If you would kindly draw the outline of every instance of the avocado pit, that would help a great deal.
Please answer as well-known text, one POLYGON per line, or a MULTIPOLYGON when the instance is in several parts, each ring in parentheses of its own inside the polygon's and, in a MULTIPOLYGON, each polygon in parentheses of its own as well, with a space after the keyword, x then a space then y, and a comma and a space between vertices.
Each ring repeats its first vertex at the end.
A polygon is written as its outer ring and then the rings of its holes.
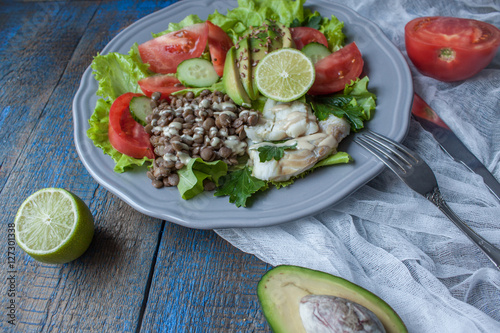
POLYGON ((302 323, 307 333, 348 333, 352 332, 379 333, 384 333, 386 332, 381 322, 373 312, 361 305, 342 298, 328 295, 306 295, 300 300, 299 311, 302 323))

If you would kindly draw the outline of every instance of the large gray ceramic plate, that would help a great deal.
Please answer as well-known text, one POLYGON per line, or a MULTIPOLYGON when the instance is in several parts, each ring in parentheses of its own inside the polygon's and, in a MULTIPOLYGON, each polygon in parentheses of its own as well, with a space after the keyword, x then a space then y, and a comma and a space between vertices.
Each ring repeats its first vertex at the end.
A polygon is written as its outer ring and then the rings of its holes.
MULTIPOLYGON (((86 168, 96 181, 140 212, 158 218, 192 228, 206 229, 234 227, 258 227, 278 224, 314 214, 337 203, 380 173, 383 167, 377 160, 352 142, 352 136, 341 144, 340 150, 348 152, 355 160, 352 164, 329 167, 318 170, 290 186, 279 190, 273 189, 258 195, 249 208, 239 208, 229 203, 227 197, 215 197, 208 192, 188 201, 181 199, 176 188, 154 189, 143 168, 121 174, 113 172, 114 162, 91 142, 86 135, 89 120, 96 104, 97 85, 89 67, 85 72, 73 103, 75 144, 81 160, 86 168)), ((344 29, 348 43, 355 40, 365 60, 365 72, 370 78, 370 89, 378 95, 378 104, 374 118, 369 122, 368 127, 397 141, 403 140, 409 127, 410 111, 413 95, 411 74, 403 56, 376 25, 350 9, 336 3, 317 0, 309 0, 307 6, 325 16, 334 15, 345 23, 344 29)), ((236 1, 222 0, 217 1, 183 0, 139 20, 118 34, 104 49, 102 53, 116 52, 127 53, 134 42, 143 43, 151 38, 151 33, 165 30, 170 22, 179 22, 189 14, 197 14, 203 20, 216 9, 223 14, 237 5, 236 1)))

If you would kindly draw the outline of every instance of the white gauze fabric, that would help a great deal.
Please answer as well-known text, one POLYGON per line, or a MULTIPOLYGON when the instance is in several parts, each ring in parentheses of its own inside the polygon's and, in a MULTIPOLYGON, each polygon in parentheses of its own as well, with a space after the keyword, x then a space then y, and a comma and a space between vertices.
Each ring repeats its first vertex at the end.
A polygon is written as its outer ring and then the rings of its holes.
MULTIPOLYGON (((378 176, 342 202, 317 215, 280 225, 263 228, 247 228, 216 230, 219 235, 244 252, 251 253, 270 265, 291 264, 324 271, 347 279, 373 292, 382 298, 398 312, 411 332, 500 332, 500 273, 478 249, 431 203, 411 190, 387 169, 378 176)), ((404 42, 404 25, 415 17, 440 15, 479 19, 500 27, 500 3, 496 0, 452 1, 412 0, 343 0, 342 4, 349 7, 378 24, 406 58, 414 76, 414 89, 436 111, 463 142, 485 165, 500 180, 500 54, 498 53, 491 64, 477 76, 462 82, 444 83, 421 75, 411 63, 406 54, 404 42)), ((494 244, 500 247, 500 204, 486 188, 481 178, 453 160, 442 151, 433 137, 412 119, 408 136, 403 143, 423 157, 435 172, 442 193, 452 209, 476 231, 494 244)))

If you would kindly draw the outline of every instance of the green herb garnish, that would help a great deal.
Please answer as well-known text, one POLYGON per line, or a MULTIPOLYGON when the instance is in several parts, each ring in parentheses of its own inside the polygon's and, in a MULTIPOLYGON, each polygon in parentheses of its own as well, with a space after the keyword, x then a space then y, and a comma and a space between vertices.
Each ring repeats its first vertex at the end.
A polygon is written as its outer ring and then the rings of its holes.
POLYGON ((251 175, 251 170, 247 165, 245 168, 232 172, 220 178, 221 185, 214 194, 216 196, 229 196, 229 202, 234 204, 238 207, 246 207, 248 198, 258 191, 268 189, 268 183, 256 178, 251 175))
POLYGON ((264 162, 273 160, 279 161, 284 155, 284 151, 287 150, 296 149, 297 143, 294 143, 296 144, 290 146, 280 145, 264 145, 257 148, 258 153, 259 151, 259 156, 260 162, 264 162))

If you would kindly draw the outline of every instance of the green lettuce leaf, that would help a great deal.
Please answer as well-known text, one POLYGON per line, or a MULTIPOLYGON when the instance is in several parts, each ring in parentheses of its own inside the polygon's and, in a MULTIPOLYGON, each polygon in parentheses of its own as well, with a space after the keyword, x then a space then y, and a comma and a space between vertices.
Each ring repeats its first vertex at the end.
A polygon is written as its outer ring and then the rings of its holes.
POLYGON ((220 160, 211 162, 207 162, 199 158, 192 158, 185 167, 178 171, 179 179, 179 183, 177 187, 183 199, 187 200, 192 198, 204 191, 203 181, 206 179, 211 179, 217 186, 221 177, 227 174, 227 164, 220 160))
POLYGON ((138 81, 143 78, 149 76, 148 68, 149 66, 141 61, 138 51, 137 44, 134 44, 128 54, 124 55, 119 53, 111 53, 104 55, 97 55, 94 59, 91 65, 95 79, 98 81, 98 86, 97 95, 101 97, 97 102, 94 112, 89 121, 90 128, 87 132, 87 136, 93 141, 94 145, 101 148, 104 153, 112 157, 116 164, 114 170, 116 172, 121 173, 134 166, 140 166, 153 160, 146 158, 138 159, 130 157, 119 152, 113 148, 109 141, 108 135, 109 117, 109 112, 112 102, 121 95, 128 92, 141 93, 138 81))
MULTIPOLYGON (((341 48, 344 44, 345 36, 342 30, 345 24, 340 21, 333 15, 330 18, 324 17, 317 11, 313 12, 308 8, 304 8, 305 0, 284 0, 280 1, 258 0, 238 0, 238 7, 227 11, 225 15, 216 10, 213 14, 208 15, 208 19, 214 24, 220 27, 232 38, 233 42, 237 41, 238 37, 247 32, 250 27, 256 27, 261 26, 266 19, 275 20, 289 27, 303 26, 312 27, 322 32, 327 38, 330 50, 333 52, 341 48)), ((158 33, 153 33, 153 37, 157 37, 183 28, 192 24, 204 22, 197 15, 191 14, 178 23, 170 23, 167 29, 158 33)))
POLYGON ((121 153, 114 149, 109 141, 108 135, 109 117, 109 111, 112 103, 101 98, 97 101, 95 110, 89 121, 90 127, 87 132, 87 136, 93 141, 94 145, 102 149, 103 153, 108 155, 116 162, 114 169, 115 172, 121 173, 134 166, 140 166, 153 161, 147 158, 138 159, 130 157, 121 153))
POLYGON ((345 36, 342 30, 344 26, 344 22, 339 21, 333 14, 330 19, 324 18, 323 19, 319 29, 318 30, 324 34, 328 41, 329 49, 333 52, 337 51, 344 46, 345 40, 345 36))
POLYGON ((206 21, 200 19, 197 15, 193 14, 186 16, 181 22, 177 23, 169 23, 169 25, 167 29, 163 31, 156 33, 152 33, 153 38, 155 38, 166 34, 175 31, 177 31, 186 27, 197 23, 202 23, 206 21))
POLYGON ((213 24, 217 25, 223 29, 229 36, 233 38, 233 42, 236 42, 236 37, 242 34, 247 30, 247 26, 244 25, 238 18, 230 17, 222 14, 215 10, 214 14, 210 14, 208 18, 213 24))
POLYGON ((320 120, 326 120, 330 115, 334 115, 340 118, 345 118, 350 124, 353 131, 358 131, 364 127, 364 122, 370 120, 376 107, 376 97, 373 93, 369 92, 367 87, 369 79, 366 75, 364 78, 353 81, 347 86, 342 93, 336 93, 331 95, 308 97, 308 99, 316 116, 320 120))
POLYGON ((320 13, 316 11, 314 13, 307 9, 303 12, 305 12, 304 19, 301 21, 297 18, 294 19, 290 27, 298 27, 302 26, 309 27, 316 29, 323 33, 328 40, 329 48, 333 53, 341 48, 342 48, 345 42, 345 36, 343 32, 344 23, 340 21, 332 14, 331 18, 322 17, 320 13))
POLYGON ((221 178, 221 185, 214 194, 216 196, 229 196, 229 202, 234 204, 238 207, 247 207, 247 200, 256 192, 264 190, 268 188, 268 183, 252 176, 250 167, 245 166, 245 168, 239 169, 233 172, 232 172, 221 178))
POLYGON ((369 77, 366 76, 361 79, 358 79, 345 87, 344 94, 355 97, 357 104, 363 108, 363 114, 364 120, 370 120, 376 107, 376 95, 368 90, 369 77))
POLYGON ((97 55, 90 66, 93 70, 93 74, 99 85, 97 95, 105 99, 114 100, 121 95, 128 92, 141 93, 138 83, 139 80, 150 75, 148 71, 148 65, 141 62, 137 47, 135 43, 127 55, 120 54, 115 52, 104 55, 97 55))
POLYGON ((331 155, 315 164, 314 167, 307 171, 309 171, 309 172, 314 170, 320 167, 333 165, 338 164, 344 164, 351 163, 353 160, 351 156, 348 153, 344 152, 338 152, 336 153, 331 155))

